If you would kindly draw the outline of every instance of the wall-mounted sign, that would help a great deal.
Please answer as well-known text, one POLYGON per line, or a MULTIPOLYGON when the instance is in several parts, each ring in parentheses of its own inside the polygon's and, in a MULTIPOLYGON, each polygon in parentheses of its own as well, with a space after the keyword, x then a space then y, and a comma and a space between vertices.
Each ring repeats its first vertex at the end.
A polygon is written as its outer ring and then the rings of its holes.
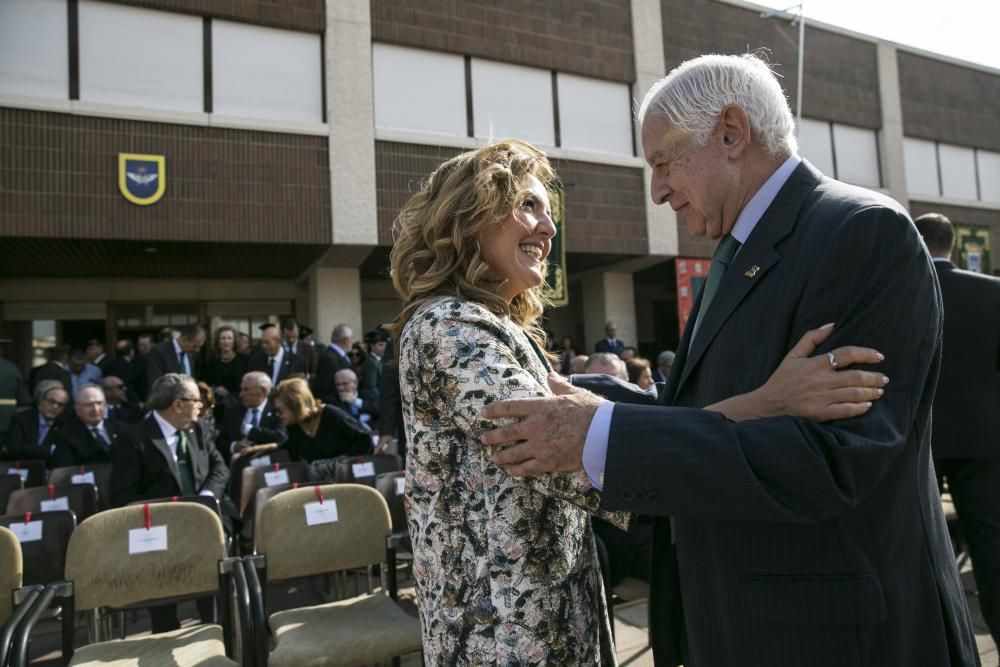
POLYGON ((118 160, 118 179, 120 192, 127 200, 136 205, 145 206, 153 204, 160 200, 165 192, 166 184, 165 155, 149 155, 125 153, 119 153, 118 160))
POLYGON ((568 304, 568 285, 566 272, 564 190, 561 184, 557 184, 549 190, 550 203, 553 222, 556 228, 556 235, 552 241, 552 247, 547 260, 546 288, 544 293, 554 306, 564 306, 568 304))
POLYGON ((677 257, 675 261, 675 269, 677 289, 677 301, 679 329, 679 335, 682 336, 693 307, 694 302, 698 294, 707 278, 711 262, 710 258, 687 258, 677 257))
POLYGON ((956 225, 955 229, 957 242, 955 250, 958 259, 957 264, 960 268, 980 273, 991 274, 990 247, 990 229, 963 225, 956 225))

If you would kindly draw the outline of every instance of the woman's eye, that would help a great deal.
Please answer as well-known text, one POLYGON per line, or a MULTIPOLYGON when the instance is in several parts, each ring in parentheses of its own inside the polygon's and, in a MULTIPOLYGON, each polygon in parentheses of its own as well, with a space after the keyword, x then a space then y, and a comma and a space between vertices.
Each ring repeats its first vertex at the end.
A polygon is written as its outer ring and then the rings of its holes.
POLYGON ((533 198, 528 198, 523 202, 522 207, 522 208, 533 209, 535 205, 535 199, 533 198))

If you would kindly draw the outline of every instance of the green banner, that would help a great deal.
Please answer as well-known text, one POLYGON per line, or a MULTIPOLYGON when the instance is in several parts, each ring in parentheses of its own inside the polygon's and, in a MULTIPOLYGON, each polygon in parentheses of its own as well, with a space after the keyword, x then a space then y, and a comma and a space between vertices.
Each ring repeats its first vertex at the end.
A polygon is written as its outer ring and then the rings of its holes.
POLYGON ((958 257, 958 266, 963 269, 987 274, 991 274, 990 247, 990 229, 961 225, 956 225, 955 229, 957 240, 955 251, 958 257))
POLYGON ((548 267, 545 294, 554 306, 564 306, 568 304, 568 284, 566 272, 564 189, 561 183, 557 183, 549 191, 550 202, 553 222, 556 228, 556 235, 552 241, 552 247, 548 259, 548 267))

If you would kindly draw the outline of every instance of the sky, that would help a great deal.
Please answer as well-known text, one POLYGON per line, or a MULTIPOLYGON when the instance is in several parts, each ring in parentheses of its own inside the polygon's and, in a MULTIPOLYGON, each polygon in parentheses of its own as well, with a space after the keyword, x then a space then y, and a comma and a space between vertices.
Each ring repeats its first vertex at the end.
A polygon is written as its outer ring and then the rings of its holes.
MULTIPOLYGON (((810 19, 967 61, 1000 69, 1000 40, 995 33, 1000 20, 1000 0, 860 0, 803 0, 807 24, 810 19)), ((796 0, 750 0, 756 4, 783 10, 796 0)))

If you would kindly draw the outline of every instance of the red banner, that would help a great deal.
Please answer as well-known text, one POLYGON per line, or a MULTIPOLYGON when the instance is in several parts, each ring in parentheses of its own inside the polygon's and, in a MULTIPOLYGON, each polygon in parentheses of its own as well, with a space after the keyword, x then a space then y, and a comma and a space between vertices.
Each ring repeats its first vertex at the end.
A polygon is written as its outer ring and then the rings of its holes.
POLYGON ((689 258, 677 257, 675 261, 675 270, 676 274, 679 332, 682 337, 695 300, 707 277, 711 262, 710 258, 689 258))

